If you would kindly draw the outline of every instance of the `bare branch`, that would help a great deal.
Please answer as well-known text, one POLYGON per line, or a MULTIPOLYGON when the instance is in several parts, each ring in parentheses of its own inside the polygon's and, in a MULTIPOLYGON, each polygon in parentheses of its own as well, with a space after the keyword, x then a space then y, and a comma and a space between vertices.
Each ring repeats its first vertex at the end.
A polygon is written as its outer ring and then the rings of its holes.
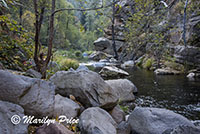
POLYGON ((97 10, 110 7, 114 4, 118 3, 120 0, 116 1, 115 2, 105 6, 103 6, 103 0, 102 1, 102 5, 100 7, 92 8, 65 8, 59 9, 54 12, 53 11, 53 15, 59 12, 67 10, 71 10, 82 11, 86 11, 97 10))

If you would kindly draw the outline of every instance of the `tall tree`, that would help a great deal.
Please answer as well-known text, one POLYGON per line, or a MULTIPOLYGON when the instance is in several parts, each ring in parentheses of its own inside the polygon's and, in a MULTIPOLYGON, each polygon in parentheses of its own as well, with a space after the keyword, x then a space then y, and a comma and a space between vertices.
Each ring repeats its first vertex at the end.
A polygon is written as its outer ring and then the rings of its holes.
POLYGON ((48 47, 48 51, 46 56, 45 58, 44 53, 41 52, 40 35, 41 28, 43 20, 44 14, 46 3, 46 1, 44 0, 41 5, 41 10, 39 13, 38 4, 38 0, 33 0, 34 4, 35 14, 36 18, 35 25, 35 45, 34 60, 38 71, 42 74, 42 78, 44 78, 46 77, 46 73, 47 67, 52 55, 52 51, 54 35, 54 20, 55 4, 55 0, 52 0, 51 5, 51 15, 49 21, 49 30, 48 47))

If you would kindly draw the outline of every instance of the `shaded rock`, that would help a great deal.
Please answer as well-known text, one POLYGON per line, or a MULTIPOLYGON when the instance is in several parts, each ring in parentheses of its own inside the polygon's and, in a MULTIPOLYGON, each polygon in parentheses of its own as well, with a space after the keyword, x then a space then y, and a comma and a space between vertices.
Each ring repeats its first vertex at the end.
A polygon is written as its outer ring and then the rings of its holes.
POLYGON ((179 126, 173 129, 169 129, 163 132, 162 134, 200 134, 200 129, 196 128, 197 127, 187 126, 179 126))
POLYGON ((17 115, 22 119, 24 115, 24 111, 22 107, 18 105, 14 104, 8 102, 0 101, 0 131, 1 134, 27 134, 28 132, 28 124, 24 124, 22 121, 18 124, 16 124, 16 125, 11 122, 11 118, 13 115, 17 115))
POLYGON ((157 75, 176 75, 181 74, 181 72, 176 70, 174 70, 170 68, 161 68, 163 69, 159 68, 161 69, 157 69, 153 72, 157 75))
POLYGON ((31 115, 39 116, 42 117, 47 116, 51 116, 53 112, 54 103, 55 91, 55 86, 50 82, 42 80, 13 74, 7 71, 0 70, 0 92, 1 92, 0 96, 0 100, 7 101, 17 104, 18 104, 24 108, 26 114, 31 115))
POLYGON ((36 134, 75 134, 73 132, 69 130, 64 126, 63 125, 58 123, 57 121, 56 123, 48 125, 48 126, 45 124, 40 127, 36 130, 36 134))
MULTIPOLYGON (((98 39, 94 42, 94 46, 96 51, 100 51, 111 55, 114 55, 114 52, 112 44, 112 36, 107 36, 106 38, 102 37, 98 39)), ((119 54, 121 53, 125 45, 124 40, 123 32, 118 33, 121 35, 115 35, 115 40, 116 38, 115 44, 116 50, 118 53, 119 54)), ((109 32, 108 30, 107 32, 109 32)))
POLYGON ((121 109, 118 104, 114 109, 109 112, 110 114, 116 122, 117 123, 119 124, 120 123, 123 121, 125 121, 125 114, 121 109))
POLYGON ((135 97, 133 93, 137 93, 138 90, 137 89, 135 85, 130 81, 126 79, 118 79, 116 80, 110 80, 104 81, 107 83, 112 87, 118 97, 120 101, 124 102, 125 101, 134 101, 135 99, 135 97))
POLYGON ((130 124, 124 121, 120 123, 117 128, 117 134, 130 134, 131 132, 131 128, 130 124))
POLYGON ((88 107, 95 106, 99 106, 106 109, 111 109, 115 107, 117 102, 117 97, 114 93, 113 89, 96 73, 91 71, 81 70, 79 71, 59 71, 49 79, 56 85, 56 93, 61 94, 59 95, 66 96, 73 95, 77 100, 79 102, 85 106, 86 108, 88 107))
POLYGON ((131 60, 129 61, 124 62, 121 66, 123 68, 129 68, 134 67, 134 61, 131 60))
POLYGON ((3 69, 1 70, 5 69, 2 63, 0 61, 0 69, 3 69))
POLYGON ((118 78, 128 76, 130 75, 125 71, 114 66, 106 66, 102 68, 100 72, 99 72, 101 76, 105 77, 118 78))
POLYGON ((89 56, 90 61, 91 60, 98 61, 102 59, 107 59, 108 57, 108 59, 113 57, 113 56, 103 52, 97 51, 94 52, 90 55, 89 56))
POLYGON ((174 57, 176 58, 176 62, 183 64, 185 64, 185 62, 190 65, 195 66, 199 66, 200 64, 200 49, 197 47, 190 46, 184 47, 186 46, 177 45, 179 46, 176 46, 172 49, 174 49, 174 57))
POLYGON ((85 110, 80 116, 79 125, 81 132, 81 133, 86 134, 117 134, 116 128, 117 126, 117 124, 108 113, 104 110, 100 108, 96 107, 92 107, 85 110))
POLYGON ((56 117, 61 116, 59 115, 64 115, 68 118, 72 118, 77 117, 78 114, 80 110, 80 106, 72 100, 65 97, 63 97, 58 94, 55 97, 54 113, 53 116, 56 117))
POLYGON ((105 51, 105 49, 109 48, 111 45, 110 41, 106 38, 102 37, 100 38, 99 38, 95 41, 94 42, 95 50, 98 51, 105 51))
POLYGON ((34 78, 38 78, 41 79, 42 77, 42 75, 38 72, 32 69, 30 69, 26 71, 26 73, 29 77, 30 76, 34 78))
POLYGON ((183 125, 190 126, 194 126, 190 121, 181 115, 175 113, 169 110, 156 108, 148 108, 136 107, 129 117, 128 122, 131 126, 132 131, 141 134, 160 134, 166 130, 168 129, 172 129, 178 126, 183 125))

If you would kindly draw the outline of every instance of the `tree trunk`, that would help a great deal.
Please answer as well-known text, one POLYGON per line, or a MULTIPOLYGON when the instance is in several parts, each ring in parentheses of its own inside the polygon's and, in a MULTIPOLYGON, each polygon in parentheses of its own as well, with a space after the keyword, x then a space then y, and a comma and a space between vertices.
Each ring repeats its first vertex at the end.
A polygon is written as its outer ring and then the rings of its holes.
MULTIPOLYGON (((19 20, 19 25, 22 26, 22 18, 23 12, 23 8, 24 7, 20 6, 19 14, 20 22, 19 20)), ((20 27, 20 32, 22 30, 20 27)))
POLYGON ((115 56, 114 56, 118 61, 118 54, 116 50, 115 37, 115 0, 113 0, 113 10, 112 23, 112 45, 115 56))
POLYGON ((55 11, 55 0, 52 0, 52 6, 50 20, 50 25, 49 23, 50 27, 49 34, 48 49, 47 57, 43 66, 42 72, 40 73, 42 73, 42 77, 45 78, 46 76, 46 72, 48 64, 49 63, 52 56, 53 41, 54 37, 54 14, 53 14, 55 11))
POLYGON ((42 53, 40 53, 41 48, 40 39, 39 41, 41 27, 42 25, 43 17, 45 9, 45 3, 42 4, 43 6, 40 13, 38 11, 38 0, 33 0, 34 2, 34 6, 36 19, 35 24, 35 45, 34 60, 36 65, 37 71, 41 73, 42 74, 42 78, 46 78, 46 73, 47 67, 52 55, 53 42, 54 30, 54 14, 53 14, 55 10, 55 0, 52 0, 52 12, 50 18, 49 38, 48 41, 48 50, 46 59, 44 59, 44 54, 42 53))
POLYGON ((184 9, 184 13, 183 24, 183 37, 185 48, 187 46, 186 37, 186 23, 187 19, 186 21, 187 17, 186 19, 187 15, 187 10, 188 0, 186 0, 184 9))

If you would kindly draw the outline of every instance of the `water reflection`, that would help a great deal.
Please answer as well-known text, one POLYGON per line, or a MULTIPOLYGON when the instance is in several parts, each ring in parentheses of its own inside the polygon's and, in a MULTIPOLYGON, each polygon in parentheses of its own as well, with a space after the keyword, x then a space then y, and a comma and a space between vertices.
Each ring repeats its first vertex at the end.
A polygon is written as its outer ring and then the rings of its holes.
POLYGON ((144 106, 156 107, 161 108, 166 108, 172 110, 185 116, 190 119, 195 120, 200 120, 200 80, 193 81, 189 81, 184 75, 167 75, 163 76, 159 75, 159 76, 155 75, 153 72, 134 68, 135 69, 131 69, 125 70, 130 73, 130 77, 128 79, 132 81, 137 87, 139 91, 138 96, 136 101, 137 105, 144 106))

